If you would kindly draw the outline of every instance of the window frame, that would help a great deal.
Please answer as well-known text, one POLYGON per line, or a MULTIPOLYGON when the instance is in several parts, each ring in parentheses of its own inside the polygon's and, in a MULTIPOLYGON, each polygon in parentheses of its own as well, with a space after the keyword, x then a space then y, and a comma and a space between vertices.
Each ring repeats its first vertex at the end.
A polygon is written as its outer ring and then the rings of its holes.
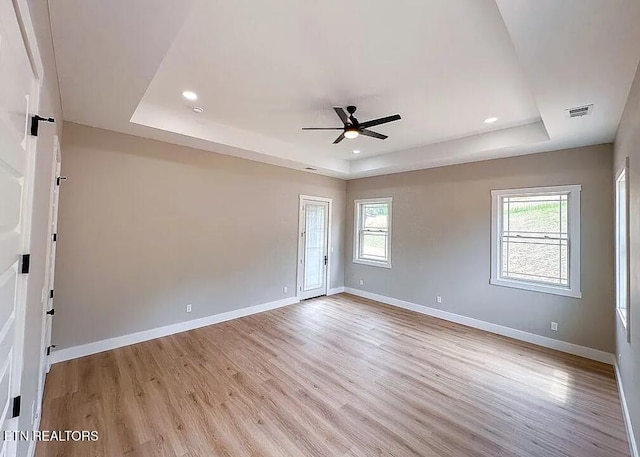
POLYGON ((385 268, 392 268, 391 258, 392 222, 392 197, 384 197, 378 198, 358 199, 354 200, 354 231, 353 254, 353 263, 385 268), (360 234, 363 221, 361 217, 363 206, 369 204, 382 204, 380 203, 388 204, 388 217, 386 261, 378 261, 360 257, 360 234))
POLYGON ((495 190, 491 190, 491 265, 490 284, 495 285, 575 298, 582 298, 580 278, 581 278, 580 257, 581 244, 580 239, 581 185, 565 185, 563 186, 553 186, 495 190), (522 279, 506 278, 502 276, 502 241, 503 207, 502 202, 504 197, 528 196, 541 196, 551 194, 567 194, 568 254, 568 285, 564 286, 527 281, 522 279))
POLYGON ((622 168, 616 174, 614 184, 615 206, 614 234, 615 266, 615 299, 616 313, 627 333, 627 341, 630 341, 630 239, 630 205, 629 192, 630 188, 629 181, 629 159, 627 157, 622 168), (620 225, 619 220, 620 215, 619 194, 619 183, 624 177, 625 199, 625 242, 626 260, 625 271, 621 273, 619 261, 620 253, 619 247, 620 237, 619 229, 620 225), (619 282, 622 274, 626 275, 626 313, 622 314, 620 306, 620 295, 619 282))

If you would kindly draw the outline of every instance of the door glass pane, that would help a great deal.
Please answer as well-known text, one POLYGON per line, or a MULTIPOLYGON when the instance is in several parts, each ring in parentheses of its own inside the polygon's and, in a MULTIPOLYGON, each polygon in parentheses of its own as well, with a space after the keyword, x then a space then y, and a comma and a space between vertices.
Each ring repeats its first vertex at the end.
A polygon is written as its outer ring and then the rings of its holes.
POLYGON ((616 184, 617 198, 617 203, 616 214, 617 212, 616 231, 617 283, 617 305, 623 318, 626 320, 627 301, 627 286, 628 288, 627 279, 627 222, 626 218, 627 214, 626 177, 624 173, 618 180, 616 184))
POLYGON ((325 272, 324 265, 326 230, 326 205, 307 203, 305 211, 305 252, 304 258, 305 262, 304 275, 304 290, 306 291, 320 288, 325 286, 324 276, 325 272))

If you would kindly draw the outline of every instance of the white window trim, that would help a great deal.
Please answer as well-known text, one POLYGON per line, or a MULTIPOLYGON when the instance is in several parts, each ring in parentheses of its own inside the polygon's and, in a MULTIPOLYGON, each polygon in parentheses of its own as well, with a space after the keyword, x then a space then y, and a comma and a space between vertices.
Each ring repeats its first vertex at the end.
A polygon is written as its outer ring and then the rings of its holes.
POLYGON ((354 200, 354 228, 353 251, 353 263, 385 268, 392 268, 391 258, 392 246, 392 197, 386 197, 384 198, 358 199, 354 200), (388 218, 389 223, 388 228, 387 261, 377 261, 358 258, 360 238, 359 236, 360 224, 359 218, 360 206, 364 204, 371 204, 373 203, 387 203, 389 207, 388 218))
POLYGON ((615 204, 615 223, 614 225, 615 235, 615 299, 616 313, 627 332, 627 341, 630 342, 630 246, 630 220, 630 197, 629 193, 630 189, 629 176, 629 157, 625 158, 624 166, 617 174, 614 182, 615 204), (626 271, 622 272, 619 271, 619 252, 618 248, 619 242, 619 237, 618 224, 619 218, 618 183, 624 177, 625 179, 625 190, 626 198, 625 213, 626 254, 627 262, 626 267, 626 271), (621 274, 625 274, 627 287, 626 294, 626 317, 621 311, 619 305, 620 293, 618 289, 619 283, 618 279, 621 274))
POLYGON ((582 299, 580 279, 580 205, 581 185, 568 185, 566 186, 558 186, 495 190, 491 191, 492 202, 491 217, 491 269, 490 284, 494 285, 521 289, 582 299), (506 279, 500 276, 502 263, 500 235, 502 231, 502 221, 500 203, 503 196, 534 196, 548 193, 567 193, 569 202, 568 208, 569 246, 569 270, 568 287, 535 283, 524 280, 506 279))

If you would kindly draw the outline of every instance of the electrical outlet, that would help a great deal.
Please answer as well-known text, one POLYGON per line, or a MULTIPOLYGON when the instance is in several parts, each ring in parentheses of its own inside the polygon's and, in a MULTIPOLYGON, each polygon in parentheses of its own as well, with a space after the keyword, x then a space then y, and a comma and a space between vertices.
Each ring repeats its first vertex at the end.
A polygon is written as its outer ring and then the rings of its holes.
POLYGON ((283 288, 283 293, 287 294, 286 293, 288 292, 288 288, 289 287, 285 286, 283 288))
POLYGON ((551 330, 556 331, 558 331, 558 326, 557 322, 551 322, 551 330))
POLYGON ((359 283, 361 286, 364 285, 364 280, 360 279, 359 283))
POLYGON ((438 303, 442 303, 442 297, 440 296, 436 296, 436 302, 438 303))
POLYGON ((192 311, 192 306, 193 305, 189 304, 187 305, 186 306, 186 312, 189 313, 192 311))

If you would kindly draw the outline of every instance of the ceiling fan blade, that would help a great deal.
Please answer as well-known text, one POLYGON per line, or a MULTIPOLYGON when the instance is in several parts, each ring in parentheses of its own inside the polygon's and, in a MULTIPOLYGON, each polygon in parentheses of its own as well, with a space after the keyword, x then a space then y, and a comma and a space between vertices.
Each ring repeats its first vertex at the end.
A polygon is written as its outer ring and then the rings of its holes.
POLYGON ((348 117, 343 108, 339 107, 334 107, 334 109, 336 113, 344 124, 346 125, 347 124, 350 122, 348 117))
POLYGON ((359 131, 361 135, 367 136, 383 140, 389 137, 387 136, 379 133, 364 129, 363 129, 359 131))
POLYGON ((345 128, 341 127, 336 127, 338 128, 302 128, 302 130, 342 130, 345 128))
POLYGON ((389 116, 361 123, 360 124, 360 128, 367 128, 399 120, 402 119, 400 115, 396 114, 396 115, 389 116))
POLYGON ((345 137, 344 132, 332 143, 335 144, 340 143, 341 141, 345 139, 345 137))

